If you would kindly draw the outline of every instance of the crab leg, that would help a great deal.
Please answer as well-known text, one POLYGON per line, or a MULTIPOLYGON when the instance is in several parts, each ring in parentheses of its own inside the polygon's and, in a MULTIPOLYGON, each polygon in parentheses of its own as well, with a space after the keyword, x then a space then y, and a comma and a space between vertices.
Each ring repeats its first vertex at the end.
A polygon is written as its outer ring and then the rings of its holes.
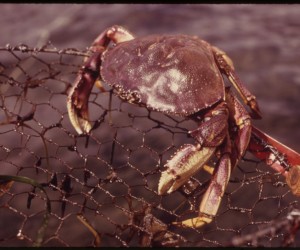
MULTIPOLYGON (((235 166, 246 150, 250 139, 251 131, 251 119, 244 107, 230 91, 228 87, 226 90, 226 101, 229 112, 230 118, 238 129, 237 133, 233 139, 234 143, 232 147, 228 131, 220 149, 221 156, 214 170, 210 184, 203 197, 199 209, 199 215, 198 217, 175 223, 175 224, 190 227, 200 227, 207 223, 211 222, 213 218, 217 213, 223 196, 230 177, 231 169, 235 166)), ((177 153, 167 165, 167 171, 163 172, 159 187, 161 193, 167 192, 169 193, 175 190, 179 187, 201 167, 211 156, 214 152, 213 148, 206 146, 213 146, 217 147, 221 141, 221 136, 224 136, 224 132, 227 128, 221 126, 221 122, 227 121, 222 110, 222 104, 210 113, 215 115, 202 124, 195 131, 191 132, 192 136, 205 146, 205 147, 193 148, 193 156, 190 152, 193 146, 186 146, 177 153), (203 135, 215 135, 211 141, 203 135), (186 163, 194 161, 194 165, 186 163), (195 154, 197 161, 193 160, 195 154), (174 178, 173 182, 170 181, 174 178)))
POLYGON ((233 139, 234 143, 231 147, 229 135, 227 135, 225 147, 221 149, 221 157, 215 169, 209 186, 204 195, 200 204, 198 217, 189 219, 175 224, 177 224, 189 227, 200 227, 211 222, 213 218, 217 213, 229 179, 232 168, 233 169, 245 152, 250 141, 251 129, 251 119, 243 105, 238 100, 231 92, 228 87, 226 90, 226 100, 228 107, 231 121, 236 125, 238 129, 237 133, 233 139))
POLYGON ((251 135, 252 127, 251 123, 251 119, 246 109, 245 108, 236 97, 229 88, 226 88, 226 103, 227 101, 231 121, 230 124, 234 124, 237 128, 237 134, 233 137, 234 144, 233 144, 231 156, 232 166, 235 167, 238 162, 245 153, 249 143, 251 135))
POLYGON ((263 160, 268 165, 281 174, 286 177, 287 183, 294 195, 300 196, 300 154, 279 142, 270 136, 251 125, 249 116, 244 108, 241 104, 228 88, 226 91, 226 100, 231 114, 233 114, 236 125, 239 127, 237 139, 235 141, 236 147, 233 148, 232 158, 232 165, 235 165, 234 161, 237 162, 245 152, 247 145, 248 145, 247 150, 254 154, 257 158, 263 160))
POLYGON ((70 120, 76 130, 78 134, 87 133, 91 130, 91 125, 89 121, 88 108, 88 99, 94 84, 99 75, 99 69, 100 59, 101 53, 98 52, 93 54, 85 63, 85 65, 79 72, 76 79, 75 78, 75 83, 70 92, 68 96, 67 107, 70 120))
POLYGON ((231 171, 231 163, 229 149, 230 151, 230 143, 229 136, 227 136, 225 147, 221 151, 222 155, 213 173, 210 184, 205 193, 200 204, 198 217, 185 220, 181 222, 176 222, 173 224, 189 227, 197 228, 209 223, 212 221, 218 210, 223 196, 224 196, 225 190, 229 180, 231 171))
POLYGON ((119 26, 113 26, 103 32, 95 39, 90 48, 91 51, 94 52, 90 57, 84 60, 84 66, 80 69, 76 78, 73 86, 68 96, 67 105, 68 112, 71 123, 79 134, 85 133, 89 133, 92 127, 89 121, 88 108, 88 101, 90 94, 95 82, 100 76, 101 57, 106 48, 110 42, 117 43, 127 41, 133 39, 133 36, 127 31, 123 28, 119 26))
POLYGON ((181 186, 193 175, 202 168, 204 168, 204 164, 212 157, 217 149, 221 151, 221 156, 216 168, 214 170, 211 182, 205 194, 200 206, 199 217, 181 222, 177 223, 178 224, 190 227, 199 227, 206 223, 210 222, 217 212, 229 178, 231 170, 230 153, 231 152, 230 139, 228 135, 228 111, 226 103, 221 103, 206 114, 202 122, 200 123, 198 128, 190 133, 198 142, 196 146, 188 144, 181 148, 171 159, 166 165, 167 170, 162 173, 159 184, 158 193, 161 194, 173 192, 181 186))
POLYGON ((251 114, 252 118, 259 119, 261 118, 261 113, 255 96, 244 86, 239 78, 235 72, 233 63, 232 61, 225 52, 218 48, 214 46, 212 46, 212 50, 214 54, 216 60, 219 67, 222 71, 222 73, 225 73, 228 78, 237 90, 241 96, 243 100, 251 109, 253 113, 251 114))
POLYGON ((249 145, 248 150, 258 158, 264 161, 268 165, 281 174, 286 177, 287 183, 291 190, 294 195, 300 196, 300 154, 279 142, 278 141, 255 127, 252 127, 252 133, 251 140, 249 145))
POLYGON ((193 131, 190 131, 191 136, 195 138, 198 142, 196 146, 189 144, 186 145, 176 152, 176 153, 166 165, 167 170, 162 173, 159 184, 158 190, 159 194, 170 193, 174 191, 184 184, 190 177, 203 167, 203 166, 211 157, 214 153, 217 147, 219 147, 223 142, 227 132, 227 125, 228 115, 226 103, 221 103, 214 109, 208 112, 202 122, 200 123, 198 128, 193 131))

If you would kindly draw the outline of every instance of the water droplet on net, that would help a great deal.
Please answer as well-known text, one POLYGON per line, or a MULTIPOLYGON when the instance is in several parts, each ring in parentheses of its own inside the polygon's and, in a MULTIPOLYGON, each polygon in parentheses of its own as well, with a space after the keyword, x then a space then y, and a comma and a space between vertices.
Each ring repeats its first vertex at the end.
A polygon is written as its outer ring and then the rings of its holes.
POLYGON ((21 52, 27 52, 28 50, 28 46, 24 44, 20 44, 18 47, 21 52))
POLYGON ((18 239, 23 240, 24 238, 24 234, 23 236, 22 231, 21 228, 18 232, 17 237, 18 239))

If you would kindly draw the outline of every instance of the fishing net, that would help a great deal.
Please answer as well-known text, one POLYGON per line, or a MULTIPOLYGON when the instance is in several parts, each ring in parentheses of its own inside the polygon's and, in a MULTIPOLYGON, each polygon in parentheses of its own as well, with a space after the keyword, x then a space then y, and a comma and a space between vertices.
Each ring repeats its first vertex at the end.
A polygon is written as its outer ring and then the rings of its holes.
MULTIPOLYGON (((211 176, 206 171, 200 171, 175 193, 161 196, 157 193, 158 182, 165 163, 180 146, 186 143, 194 143, 186 132, 196 127, 195 122, 182 118, 166 115, 124 102, 114 95, 111 89, 104 84, 102 89, 94 87, 90 99, 90 116, 94 126, 90 136, 78 135, 70 123, 66 107, 66 97, 87 52, 74 49, 59 50, 49 44, 40 48, 33 48, 23 45, 0 48, 0 228, 0 246, 207 246, 300 246, 299 235, 300 215, 298 198, 292 194, 283 177, 248 153, 243 158, 233 171, 219 210, 212 223, 198 229, 178 227, 171 223, 197 216, 199 205, 211 176)), ((213 158, 208 164, 214 166, 215 162, 213 158)))

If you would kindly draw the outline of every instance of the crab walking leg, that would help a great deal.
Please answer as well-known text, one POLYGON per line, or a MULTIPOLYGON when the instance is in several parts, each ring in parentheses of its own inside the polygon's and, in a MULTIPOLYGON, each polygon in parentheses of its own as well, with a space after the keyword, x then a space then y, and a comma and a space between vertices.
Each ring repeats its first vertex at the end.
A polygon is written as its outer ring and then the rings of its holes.
POLYGON ((234 168, 238 162, 245 153, 249 144, 252 129, 251 118, 249 114, 245 108, 231 91, 230 88, 226 88, 226 103, 227 101, 230 116, 229 116, 233 123, 237 128, 237 134, 233 139, 234 141, 231 154, 231 158, 232 168, 234 168))
POLYGON ((212 45, 212 49, 217 63, 222 71, 222 73, 225 73, 228 78, 233 85, 237 90, 241 96, 243 100, 251 109, 253 113, 252 112, 252 117, 256 119, 260 119, 261 117, 261 113, 255 96, 244 86, 239 78, 235 72, 233 63, 232 61, 225 52, 218 48, 212 45))
POLYGON ((233 168, 237 162, 245 152, 247 149, 259 159, 263 160, 268 165, 281 174, 286 177, 286 181, 292 192, 295 196, 300 196, 300 154, 279 142, 270 136, 251 125, 251 120, 245 109, 229 89, 226 89, 226 100, 232 117, 238 127, 238 135, 235 141, 236 147, 232 149, 232 154, 231 156, 233 168))
POLYGON ((244 153, 246 149, 255 155, 259 159, 264 160, 266 164, 270 166, 275 170, 285 176, 288 185, 291 189, 292 193, 297 196, 300 196, 300 154, 279 142, 270 136, 251 125, 251 120, 244 107, 232 93, 228 88, 226 91, 226 100, 232 117, 238 127, 238 135, 235 141, 236 148, 234 148, 231 157, 233 166, 235 165, 234 160, 237 162, 244 153))
POLYGON ((79 71, 73 87, 72 88, 68 96, 67 105, 68 112, 71 123, 79 134, 85 133, 89 133, 92 127, 89 121, 88 108, 88 101, 90 94, 95 82, 100 76, 101 57, 106 48, 110 42, 118 43, 130 40, 134 38, 130 33, 123 28, 119 26, 113 26, 107 29, 103 32, 95 39, 90 48, 90 51, 94 52, 89 58, 85 58, 84 62, 84 66, 79 71))
POLYGON ((300 154, 283 144, 279 142, 275 139, 265 133, 254 127, 253 126, 251 140, 249 145, 248 150, 253 154, 259 159, 263 160, 268 165, 281 174, 286 177, 286 181, 292 192, 295 196, 300 196, 300 154))

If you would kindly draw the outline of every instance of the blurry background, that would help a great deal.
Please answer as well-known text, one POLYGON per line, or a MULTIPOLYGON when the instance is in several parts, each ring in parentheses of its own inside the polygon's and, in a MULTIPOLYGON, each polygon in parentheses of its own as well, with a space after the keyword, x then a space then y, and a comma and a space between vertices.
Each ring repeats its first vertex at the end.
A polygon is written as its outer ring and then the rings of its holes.
MULTIPOLYGON (((145 219, 147 215, 153 215, 170 227, 161 229, 168 238, 176 238, 174 245, 183 245, 176 233, 186 238, 185 245, 211 246, 228 245, 232 237, 256 232, 264 225, 285 215, 291 205, 297 206, 299 199, 292 195, 280 176, 262 164, 256 164, 245 160, 233 174, 217 218, 212 224, 198 230, 176 228, 169 225, 173 221, 192 216, 187 212, 190 207, 196 214, 199 200, 181 191, 161 197, 156 194, 159 174, 165 162, 181 144, 192 141, 184 132, 195 125, 181 119, 166 116, 124 103, 113 97, 113 104, 110 108, 108 92, 100 93, 96 88, 91 97, 91 116, 93 121, 98 120, 100 126, 93 131, 87 148, 83 147, 86 141, 84 137, 78 137, 70 124, 66 111, 66 94, 82 61, 82 57, 43 53, 31 54, 27 52, 10 53, 2 50, 0 54, 1 92, 0 160, 0 174, 23 175, 44 183, 48 181, 49 174, 57 173, 57 184, 53 180, 52 185, 61 189, 47 189, 52 201, 53 210, 46 235, 45 246, 91 246, 94 239, 91 233, 75 216, 82 212, 100 234, 102 245, 115 246, 158 245, 167 240, 158 234, 147 237, 154 230, 145 219), (24 122, 28 127, 14 123, 3 123, 8 116, 14 121, 31 113, 35 115, 24 122), (49 163, 42 141, 44 135, 48 149, 49 163)), ((207 5, 103 4, 84 5, 78 4, 0 4, 1 33, 0 48, 24 44, 30 47, 40 47, 51 41, 51 48, 85 50, 99 33, 109 26, 116 24, 124 26, 137 36, 152 34, 182 34, 196 35, 227 52, 235 64, 236 70, 241 79, 257 98, 264 118, 253 124, 300 153, 300 108, 300 75, 299 70, 300 54, 299 49, 300 5, 207 5)), ((0 198, 0 229, 0 246, 23 246, 33 244, 44 209, 44 195, 37 193, 29 207, 29 197, 34 196, 29 185, 14 184, 7 194, 0 198)), ((251 245, 281 246, 285 234, 278 233, 251 245)), ((197 176, 202 183, 210 176, 197 176)))

